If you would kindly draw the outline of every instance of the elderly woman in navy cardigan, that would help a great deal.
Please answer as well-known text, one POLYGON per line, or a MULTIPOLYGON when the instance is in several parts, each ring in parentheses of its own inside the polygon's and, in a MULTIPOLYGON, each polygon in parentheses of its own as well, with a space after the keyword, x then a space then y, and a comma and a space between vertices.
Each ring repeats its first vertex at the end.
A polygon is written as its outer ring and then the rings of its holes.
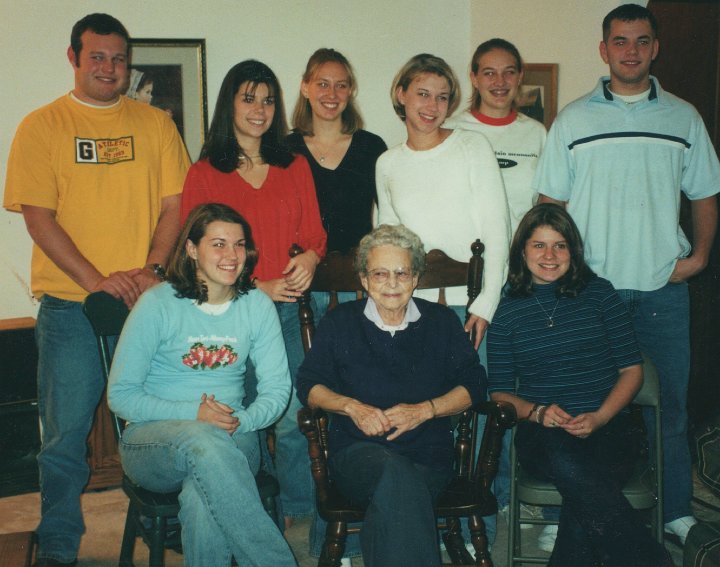
POLYGON ((456 314, 444 306, 411 297, 424 268, 424 250, 419 237, 405 227, 382 225, 361 240, 355 264, 369 298, 340 305, 324 317, 298 375, 298 396, 305 405, 332 413, 329 435, 330 451, 329 469, 339 489, 357 505, 368 505, 360 539, 366 566, 410 565, 414 567, 441 565, 432 503, 452 478, 453 438, 450 417, 485 399, 485 374, 456 314))

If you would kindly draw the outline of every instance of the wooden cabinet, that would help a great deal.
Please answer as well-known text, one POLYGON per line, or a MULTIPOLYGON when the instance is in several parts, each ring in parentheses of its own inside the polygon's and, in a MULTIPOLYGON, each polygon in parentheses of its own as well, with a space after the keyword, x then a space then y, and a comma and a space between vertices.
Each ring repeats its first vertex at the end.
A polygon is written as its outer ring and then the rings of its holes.
MULTIPOLYGON (((3 361, 3 370, 0 374, 0 497, 38 490, 38 480, 36 456, 39 446, 39 422, 37 410, 37 355, 34 338, 35 319, 30 318, 0 320, 0 352, 3 361)), ((104 396, 97 410, 94 424, 88 439, 88 461, 92 472, 87 489, 92 490, 120 485, 122 473, 113 426, 104 396)))

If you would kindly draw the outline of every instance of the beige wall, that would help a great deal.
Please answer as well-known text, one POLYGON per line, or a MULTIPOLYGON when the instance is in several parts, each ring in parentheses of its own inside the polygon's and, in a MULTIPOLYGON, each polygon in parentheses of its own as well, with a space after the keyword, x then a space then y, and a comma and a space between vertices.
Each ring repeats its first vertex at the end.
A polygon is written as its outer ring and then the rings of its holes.
MULTIPOLYGON (((478 44, 493 37, 501 37, 514 43, 518 48, 524 60, 529 63, 559 63, 558 109, 592 89, 599 76, 607 73, 607 68, 600 59, 598 48, 601 37, 601 26, 604 16, 611 10, 624 2, 619 0, 513 0, 473 0, 471 4, 471 53, 478 44)), ((636 2, 643 5, 647 2, 636 2)))
MULTIPOLYGON (((590 89, 603 67, 597 54, 598 28, 604 14, 620 2, 605 0, 511 0, 446 0, 335 0, 272 0, 262 3, 239 0, 154 0, 150 1, 128 0, 112 4, 95 0, 0 0, 0 44, 4 56, 0 62, 0 99, 4 105, 0 118, 0 182, 4 185, 7 158, 16 127, 25 114, 72 89, 72 72, 65 55, 73 22, 92 11, 109 11, 123 22, 134 37, 185 38, 207 38, 207 78, 210 115, 222 78, 229 67, 244 58, 260 58, 276 71, 284 87, 288 112, 294 103, 298 82, 308 56, 319 46, 330 46, 345 52, 355 67, 360 87, 359 102, 369 130, 379 133, 390 146, 403 140, 404 129, 392 110, 387 92, 394 73, 410 56, 423 51, 443 56, 463 78, 463 96, 468 95, 467 67, 470 54, 479 41, 499 35, 516 43, 528 62, 560 62, 560 106, 590 89)), ((28 289, 31 244, 20 215, 1 210, 0 221, 0 318, 35 315, 37 306, 28 289)))

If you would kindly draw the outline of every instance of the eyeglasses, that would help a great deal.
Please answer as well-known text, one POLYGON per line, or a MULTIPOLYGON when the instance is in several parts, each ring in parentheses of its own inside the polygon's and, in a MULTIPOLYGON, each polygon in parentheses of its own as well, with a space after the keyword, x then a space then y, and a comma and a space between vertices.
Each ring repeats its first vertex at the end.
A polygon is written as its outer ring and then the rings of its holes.
POLYGON ((382 284, 386 283, 390 278, 390 273, 394 274, 397 281, 401 283, 406 283, 412 280, 414 275, 412 271, 401 268, 397 269, 392 271, 392 272, 386 269, 377 269, 368 271, 368 276, 373 283, 382 284))

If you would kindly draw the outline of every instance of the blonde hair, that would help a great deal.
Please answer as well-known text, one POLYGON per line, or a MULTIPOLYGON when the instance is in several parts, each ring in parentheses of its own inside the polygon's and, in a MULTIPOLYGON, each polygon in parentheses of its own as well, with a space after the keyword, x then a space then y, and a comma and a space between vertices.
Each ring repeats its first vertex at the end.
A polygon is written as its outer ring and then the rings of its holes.
MULTIPOLYGON (((302 77, 303 83, 309 83, 314 77, 322 65, 326 63, 338 63, 344 67, 348 75, 349 96, 346 107, 341 115, 342 125, 342 134, 352 134, 363 127, 363 120, 355 105, 355 99, 357 92, 357 81, 352 67, 346 57, 336 50, 329 48, 320 48, 313 53, 307 62, 306 69, 302 77)), ((312 110, 308 99, 300 91, 292 116, 292 125, 293 129, 303 135, 313 135, 312 110)))
POLYGON ((448 110, 447 117, 451 116, 458 106, 460 101, 460 88, 458 79, 451 67, 441 58, 430 54, 418 54, 410 59, 400 70, 396 75, 391 86, 390 95, 394 110, 401 120, 405 121, 405 108, 398 100, 397 93, 398 89, 406 91, 412 81, 418 76, 425 73, 435 74, 447 80, 450 90, 448 98, 448 110))

